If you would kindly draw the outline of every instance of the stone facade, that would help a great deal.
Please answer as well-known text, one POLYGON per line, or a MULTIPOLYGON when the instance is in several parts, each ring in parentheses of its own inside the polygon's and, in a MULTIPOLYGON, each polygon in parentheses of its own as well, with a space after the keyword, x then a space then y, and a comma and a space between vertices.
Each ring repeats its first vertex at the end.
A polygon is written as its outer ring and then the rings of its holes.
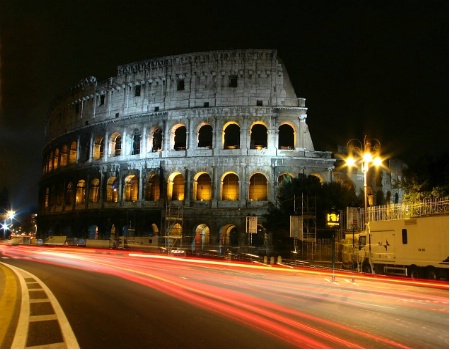
POLYGON ((153 235, 179 237, 183 244, 190 241, 195 249, 229 248, 234 249, 248 244, 246 221, 247 216, 261 217, 266 211, 269 202, 276 202, 277 187, 283 176, 314 175, 325 181, 331 181, 334 161, 331 152, 315 151, 307 123, 307 110, 304 99, 296 96, 283 63, 275 50, 232 50, 195 53, 153 59, 119 66, 115 77, 99 82, 94 76, 85 79, 54 101, 48 113, 46 124, 46 142, 43 152, 43 173, 40 183, 38 236, 65 235, 72 237, 106 238, 128 234, 139 236, 153 235))

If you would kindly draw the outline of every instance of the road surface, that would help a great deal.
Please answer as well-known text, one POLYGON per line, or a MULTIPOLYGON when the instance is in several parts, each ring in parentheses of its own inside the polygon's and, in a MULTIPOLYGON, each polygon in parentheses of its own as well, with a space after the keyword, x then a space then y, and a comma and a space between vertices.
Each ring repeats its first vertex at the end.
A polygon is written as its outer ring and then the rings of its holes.
MULTIPOLYGON (((47 295, 40 297, 53 308, 39 316, 43 321, 52 312, 48 326, 36 326, 33 320, 29 321, 28 335, 21 335, 25 347, 51 344, 66 347, 103 348, 448 348, 449 328, 448 305, 448 283, 396 279, 283 266, 271 266, 165 256, 118 250, 21 246, 0 246, 1 259, 3 274, 3 284, 11 286, 13 273, 18 296, 27 285, 31 286, 28 294, 47 288, 47 295), (54 295, 55 303, 59 304, 62 314, 57 316, 58 305, 51 303, 50 294, 54 295), (25 279, 25 287, 20 287, 21 278, 25 279), (60 332, 51 328, 56 325, 60 332)), ((16 305, 9 319, 10 326, 3 340, 3 347, 11 347, 20 335, 16 327, 20 322, 21 301, 9 302, 16 305)), ((31 305, 36 305, 39 299, 31 299, 31 305)))

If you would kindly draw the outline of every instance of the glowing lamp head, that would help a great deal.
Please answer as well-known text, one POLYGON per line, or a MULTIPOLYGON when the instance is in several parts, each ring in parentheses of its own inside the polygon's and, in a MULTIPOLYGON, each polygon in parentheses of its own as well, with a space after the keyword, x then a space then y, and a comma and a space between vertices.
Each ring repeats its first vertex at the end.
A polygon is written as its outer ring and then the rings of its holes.
POLYGON ((372 154, 367 152, 368 153, 364 153, 363 158, 364 162, 368 163, 372 161, 372 154))
POLYGON ((346 159, 346 162, 347 166, 351 167, 355 166, 356 162, 356 160, 352 157, 350 157, 346 159))
POLYGON ((373 164, 376 166, 380 166, 382 163, 382 159, 379 157, 375 157, 374 161, 373 159, 373 164))

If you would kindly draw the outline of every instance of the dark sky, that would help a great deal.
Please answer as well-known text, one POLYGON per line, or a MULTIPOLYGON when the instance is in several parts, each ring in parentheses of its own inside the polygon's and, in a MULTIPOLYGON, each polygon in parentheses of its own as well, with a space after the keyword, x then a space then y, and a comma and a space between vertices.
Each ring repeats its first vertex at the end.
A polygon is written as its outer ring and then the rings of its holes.
POLYGON ((449 145, 449 46, 448 1, 426 0, 357 1, 319 0, 305 1, 223 0, 185 1, 165 0, 0 0, 0 188, 7 187, 14 210, 23 210, 37 204, 37 190, 41 167, 45 115, 53 98, 85 77, 93 75, 99 80, 114 76, 118 65, 166 55, 235 48, 277 49, 286 65, 297 95, 305 98, 308 109, 307 120, 316 151, 332 150, 338 144, 344 144, 351 138, 362 139, 365 133, 381 141, 383 153, 411 162, 420 155, 447 152, 449 145))

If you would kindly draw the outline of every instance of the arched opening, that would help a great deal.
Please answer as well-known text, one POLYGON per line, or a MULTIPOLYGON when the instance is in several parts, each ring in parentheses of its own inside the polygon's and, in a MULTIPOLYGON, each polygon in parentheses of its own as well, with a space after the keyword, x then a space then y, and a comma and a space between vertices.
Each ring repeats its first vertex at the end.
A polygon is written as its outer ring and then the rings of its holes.
POLYGON ((287 173, 283 173, 278 176, 278 185, 280 185, 284 182, 290 182, 292 181, 294 177, 291 174, 287 173))
POLYGON ((268 190, 267 183, 267 179, 263 174, 259 173, 252 175, 250 179, 249 190, 249 200, 254 201, 267 201, 267 194, 268 190))
POLYGON ((224 176, 222 180, 222 194, 221 199, 224 200, 234 201, 239 200, 239 179, 237 175, 233 173, 229 173, 224 176))
POLYGON ((103 158, 104 150, 104 138, 100 136, 101 137, 97 137, 94 143, 93 154, 93 159, 95 160, 99 160, 103 158))
POLYGON ((122 153, 122 136, 119 134, 114 137, 113 140, 114 157, 119 157, 122 153))
POLYGON ((75 141, 74 140, 71 144, 70 148, 69 161, 70 164, 75 164, 77 160, 77 142, 75 141))
POLYGON ((59 165, 59 150, 57 147, 54 152, 53 167, 54 169, 58 169, 59 165))
POLYGON ((95 225, 90 225, 88 228, 88 239, 96 239, 100 238, 98 236, 99 229, 98 231, 98 226, 94 224, 95 225))
POLYGON ((74 191, 74 186, 72 182, 69 182, 66 187, 65 200, 65 205, 67 206, 71 206, 73 205, 74 191))
POLYGON ((60 166, 62 167, 67 166, 68 160, 68 146, 63 144, 60 157, 60 166))
POLYGON ((204 125, 199 129, 198 134, 198 147, 201 147, 212 148, 212 138, 213 140, 212 126, 210 125, 204 125))
POLYGON ((158 175, 154 174, 150 174, 147 181, 145 189, 145 200, 148 201, 159 201, 160 199, 160 178, 158 175))
POLYGON ((119 184, 117 178, 113 176, 114 177, 110 177, 107 181, 106 190, 106 202, 112 202, 117 203, 118 201, 118 186, 119 184))
POLYGON ((176 126, 176 128, 174 131, 174 144, 173 148, 176 150, 185 150, 186 148, 186 127, 183 125, 179 125, 181 126, 176 126))
POLYGON ((135 175, 130 175, 125 178, 125 179, 123 187, 123 200, 127 202, 134 202, 138 200, 138 177, 135 175))
POLYGON ((72 141, 72 142, 70 145, 69 163, 71 164, 75 164, 77 161, 77 143, 76 141, 72 141))
POLYGON ((311 173, 310 177, 311 176, 313 176, 317 178, 317 180, 318 178, 321 184, 325 183, 324 182, 324 179, 323 178, 320 174, 316 173, 311 173))
POLYGON ((100 182, 98 178, 93 178, 90 183, 89 196, 89 201, 92 203, 98 203, 99 199, 99 190, 100 182))
POLYGON ((45 189, 44 202, 44 207, 47 208, 49 207, 49 203, 50 189, 48 187, 45 189))
POLYGON ((194 197, 195 200, 206 201, 210 201, 212 196, 212 191, 211 180, 210 176, 206 173, 201 173, 203 174, 197 174, 194 179, 193 189, 194 197))
POLYGON ((195 251, 203 251, 205 248, 206 245, 207 247, 210 243, 210 231, 209 227, 205 224, 200 224, 195 228, 194 237, 192 244, 192 250, 195 251))
POLYGON ((239 149, 240 147, 240 128, 238 124, 234 123, 231 123, 224 127, 223 137, 223 141, 224 149, 239 149))
POLYGON ((278 148, 280 149, 291 150, 295 148, 294 145, 295 140, 294 139, 294 130, 291 125, 286 124, 284 124, 279 127, 278 142, 278 148))
POLYGON ((219 253, 222 254, 226 253, 230 248, 239 246, 239 234, 237 229, 235 225, 231 224, 229 224, 224 226, 220 229, 219 248, 219 253))
POLYGON ((51 151, 48 158, 48 171, 54 170, 53 169, 53 151, 51 151))
POLYGON ((174 173, 169 177, 168 184, 167 193, 169 201, 170 200, 176 200, 183 201, 184 199, 184 177, 179 173, 174 173))
POLYGON ((156 127, 151 134, 152 136, 152 152, 162 151, 162 129, 158 127, 156 127))
POLYGON ((76 195, 76 204, 81 204, 85 203, 86 188, 86 184, 85 180, 79 180, 77 184, 76 195))
POLYGON ((140 154, 141 144, 141 135, 139 131, 140 130, 135 129, 134 131, 133 138, 132 151, 132 155, 136 155, 140 154))
POLYGON ((250 133, 250 148, 253 149, 260 149, 267 148, 267 128, 265 125, 261 124, 256 124, 252 126, 250 133))

